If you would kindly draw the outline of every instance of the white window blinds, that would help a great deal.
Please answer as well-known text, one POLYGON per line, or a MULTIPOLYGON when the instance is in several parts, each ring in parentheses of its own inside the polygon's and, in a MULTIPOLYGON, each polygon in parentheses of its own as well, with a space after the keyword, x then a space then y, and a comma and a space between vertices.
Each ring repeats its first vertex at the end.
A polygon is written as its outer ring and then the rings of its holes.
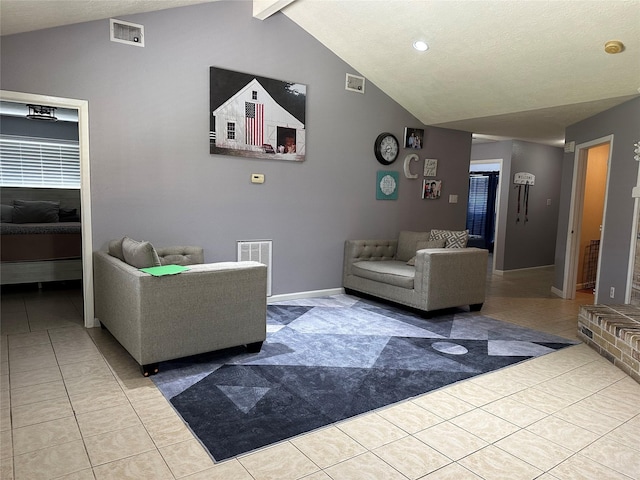
POLYGON ((0 186, 6 187, 11 186, 60 188, 80 188, 80 166, 79 141, 72 141, 16 136, 0 135, 0 186))

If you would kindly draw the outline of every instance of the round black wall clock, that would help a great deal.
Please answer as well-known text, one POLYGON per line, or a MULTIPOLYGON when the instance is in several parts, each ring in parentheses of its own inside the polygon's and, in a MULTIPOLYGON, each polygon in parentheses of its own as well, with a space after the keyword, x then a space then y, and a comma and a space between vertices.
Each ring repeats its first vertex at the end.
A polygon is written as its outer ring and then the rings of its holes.
POLYGON ((374 145, 374 152, 377 160, 384 165, 390 165, 397 159, 399 152, 399 143, 396 137, 392 134, 388 132, 384 132, 377 136, 374 145))

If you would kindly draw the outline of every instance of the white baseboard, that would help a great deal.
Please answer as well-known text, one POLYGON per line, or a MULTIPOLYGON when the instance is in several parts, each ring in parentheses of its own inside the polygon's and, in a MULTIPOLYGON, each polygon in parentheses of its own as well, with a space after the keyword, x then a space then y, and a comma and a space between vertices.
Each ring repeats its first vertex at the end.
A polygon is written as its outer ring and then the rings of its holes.
POLYGON ((332 289, 328 289, 311 291, 301 292, 296 292, 287 294, 273 295, 268 298, 268 303, 309 298, 328 296, 342 294, 344 294, 344 288, 334 288, 332 289))
POLYGON ((523 268, 519 269, 503 270, 495 270, 494 269, 493 274, 497 275, 502 276, 506 274, 517 272, 522 272, 534 270, 543 269, 553 268, 556 266, 554 265, 546 265, 544 266, 539 266, 523 268))
POLYGON ((552 286, 551 289, 551 293, 561 298, 565 298, 563 296, 563 291, 557 288, 552 286))

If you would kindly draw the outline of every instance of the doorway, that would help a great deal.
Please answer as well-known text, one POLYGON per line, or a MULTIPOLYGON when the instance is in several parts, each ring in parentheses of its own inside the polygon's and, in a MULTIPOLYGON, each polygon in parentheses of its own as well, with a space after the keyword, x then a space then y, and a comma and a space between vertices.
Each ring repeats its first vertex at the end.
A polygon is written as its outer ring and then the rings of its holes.
POLYGON ((576 291, 585 290, 595 293, 598 291, 599 269, 601 257, 600 246, 605 227, 606 193, 608 188, 610 155, 613 137, 609 136, 576 146, 575 160, 569 223, 567 237, 568 237, 562 297, 568 299, 575 299, 576 291))
POLYGON ((78 127, 80 154, 80 165, 81 187, 80 195, 81 209, 82 251, 84 327, 89 328, 96 326, 94 315, 93 279, 92 256, 91 200, 90 183, 89 140, 88 102, 84 100, 71 99, 42 95, 0 90, 0 97, 3 101, 27 104, 47 105, 58 108, 75 109, 78 113, 78 127))

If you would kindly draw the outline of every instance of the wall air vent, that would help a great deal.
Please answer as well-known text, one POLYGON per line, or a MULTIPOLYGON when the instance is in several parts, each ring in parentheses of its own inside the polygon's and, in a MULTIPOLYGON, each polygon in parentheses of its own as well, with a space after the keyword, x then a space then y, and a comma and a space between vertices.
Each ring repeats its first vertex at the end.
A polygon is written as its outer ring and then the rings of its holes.
POLYGON ((110 40, 116 42, 143 47, 144 47, 144 26, 142 25, 115 19, 110 19, 110 40))
POLYGON ((255 261, 267 265, 267 296, 271 296, 272 272, 272 240, 252 240, 248 241, 237 241, 237 257, 238 261, 255 261))

